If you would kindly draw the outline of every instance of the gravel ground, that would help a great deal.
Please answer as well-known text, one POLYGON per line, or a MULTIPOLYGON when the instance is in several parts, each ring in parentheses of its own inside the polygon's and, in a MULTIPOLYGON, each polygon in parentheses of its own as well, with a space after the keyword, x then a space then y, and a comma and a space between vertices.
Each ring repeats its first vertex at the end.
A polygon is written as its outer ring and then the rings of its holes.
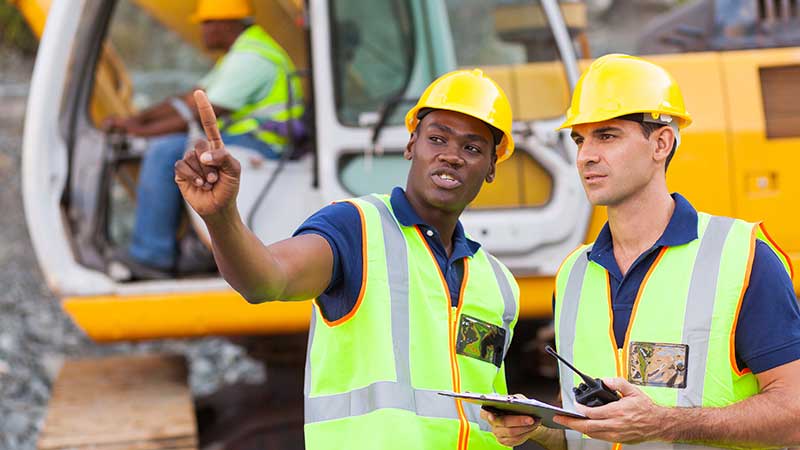
POLYGON ((249 358, 242 349, 224 340, 210 338, 192 341, 165 341, 137 344, 96 345, 72 324, 44 283, 26 230, 21 195, 20 154, 25 102, 32 65, 31 60, 3 53, 0 49, 0 141, 0 260, 0 373, 0 450, 34 449, 46 408, 52 382, 64 358, 95 356, 122 353, 165 352, 186 354, 190 363, 190 384, 195 394, 208 394, 227 384, 264 381, 265 373, 263 366, 249 358))

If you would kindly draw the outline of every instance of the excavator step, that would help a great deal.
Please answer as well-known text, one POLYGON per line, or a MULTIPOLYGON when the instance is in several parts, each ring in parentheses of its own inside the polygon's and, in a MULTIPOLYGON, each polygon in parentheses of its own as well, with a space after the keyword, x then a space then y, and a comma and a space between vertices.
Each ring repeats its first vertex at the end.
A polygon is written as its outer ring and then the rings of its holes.
POLYGON ((45 422, 38 441, 38 450, 72 449, 119 450, 184 450, 197 449, 197 429, 193 401, 187 382, 187 367, 183 357, 172 355, 151 355, 147 356, 119 356, 96 359, 72 360, 65 362, 54 384, 45 422))

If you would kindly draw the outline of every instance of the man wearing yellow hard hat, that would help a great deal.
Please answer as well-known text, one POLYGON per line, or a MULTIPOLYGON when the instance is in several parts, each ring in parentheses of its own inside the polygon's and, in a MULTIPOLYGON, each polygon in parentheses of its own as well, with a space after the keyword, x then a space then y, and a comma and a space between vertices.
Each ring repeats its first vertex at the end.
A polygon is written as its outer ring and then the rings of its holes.
MULTIPOLYGON (((480 416, 478 407, 439 395, 438 391, 507 392, 503 363, 519 311, 519 288, 509 270, 466 235, 458 218, 485 183, 494 181, 496 164, 508 158, 514 150, 511 105, 499 86, 479 70, 461 70, 445 74, 430 85, 405 117, 410 137, 403 156, 411 162, 405 189, 397 186, 390 195, 372 195, 340 201, 324 207, 301 224, 292 238, 265 247, 243 224, 235 207, 240 165, 223 147, 213 120, 205 113, 210 144, 201 143, 176 166, 176 180, 184 197, 207 223, 220 273, 250 302, 315 299, 308 346, 305 385, 305 445, 308 450, 335 449, 365 450, 452 449, 503 449, 480 416)), ((198 93, 198 106, 210 114, 202 94, 198 93)))
MULTIPOLYGON (((221 119, 221 131, 228 143, 251 149, 270 159, 279 158, 287 146, 289 128, 296 129, 303 112, 303 94, 299 79, 294 75, 295 67, 285 50, 259 26, 252 24, 253 11, 247 0, 200 0, 190 20, 200 25, 204 44, 209 50, 225 52, 210 72, 199 82, 199 86, 207 91, 210 102, 221 119)), ((187 124, 196 120, 194 102, 190 92, 166 100, 130 118, 109 120, 108 126, 121 129, 130 134, 153 138, 144 157, 137 188, 137 211, 132 243, 127 249, 119 249, 113 257, 127 267, 133 277, 139 279, 172 278, 176 271, 187 270, 179 267, 176 235, 179 227, 182 203, 179 191, 173 181, 173 167, 188 147, 187 124)))
POLYGON ((800 445, 800 381, 800 314, 791 280, 792 270, 788 258, 769 238, 761 224, 697 212, 683 196, 667 191, 666 170, 678 147, 680 131, 692 122, 674 77, 657 65, 637 57, 615 54, 596 59, 579 80, 563 128, 569 128, 578 149, 577 168, 590 203, 608 208, 608 222, 592 244, 579 247, 567 257, 556 277, 554 308, 557 352, 590 377, 601 377, 611 401, 586 396, 579 377, 564 365, 560 366, 561 397, 565 408, 585 414, 586 420, 557 415, 555 421, 569 428, 566 432, 542 427, 531 417, 486 415, 499 441, 512 446, 531 439, 548 448, 615 448, 642 443, 653 448, 670 448, 679 441, 681 448, 724 447, 791 447, 800 445))

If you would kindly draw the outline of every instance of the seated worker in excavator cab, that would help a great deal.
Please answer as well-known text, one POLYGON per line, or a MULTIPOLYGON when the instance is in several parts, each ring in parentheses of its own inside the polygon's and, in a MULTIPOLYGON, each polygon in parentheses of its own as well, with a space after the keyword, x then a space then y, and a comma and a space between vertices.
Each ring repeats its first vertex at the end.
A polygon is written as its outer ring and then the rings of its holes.
MULTIPOLYGON (((300 120, 304 112, 302 87, 292 61, 286 51, 260 26, 252 23, 253 12, 248 0, 200 0, 191 20, 201 24, 203 43, 209 51, 226 51, 207 75, 197 85, 206 90, 211 103, 220 120, 220 127, 226 143, 254 151, 267 159, 279 159, 288 146, 291 132, 296 140, 304 131, 300 120)), ((193 144, 192 129, 197 129, 196 107, 190 91, 163 101, 131 117, 125 118, 112 117, 105 121, 105 128, 135 136, 151 138, 140 169, 136 193, 137 204, 132 242, 127 248, 115 249, 113 260, 127 268, 130 279, 166 279, 176 276, 178 257, 178 232, 181 221, 183 201, 174 180, 174 165, 193 144)))

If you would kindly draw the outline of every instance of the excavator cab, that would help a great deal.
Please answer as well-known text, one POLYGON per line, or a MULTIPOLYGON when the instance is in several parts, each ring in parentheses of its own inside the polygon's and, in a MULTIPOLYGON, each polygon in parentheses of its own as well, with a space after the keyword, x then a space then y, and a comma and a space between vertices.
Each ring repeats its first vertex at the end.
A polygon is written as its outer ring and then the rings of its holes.
MULTIPOLYGON (((568 136, 556 130, 578 73, 577 54, 587 51, 583 2, 534 1, 412 0, 254 0, 255 21, 276 39, 294 60, 305 94, 304 136, 299 136, 285 159, 268 161, 243 148, 228 146, 244 167, 238 205, 248 226, 267 244, 288 237, 305 218, 330 201, 403 187, 409 164, 401 156, 408 139, 402 116, 430 82, 443 73, 463 67, 480 67, 506 89, 515 114, 514 132, 518 151, 498 168, 497 182, 487 185, 462 218, 465 228, 521 277, 529 316, 548 316, 550 281, 564 255, 584 240, 592 212, 573 169, 574 150, 568 136)), ((278 334, 305 330, 310 315, 308 302, 249 305, 227 286, 214 268, 203 223, 188 207, 180 235, 183 272, 168 280, 133 281, 112 260, 114 249, 128 245, 138 204, 135 193, 138 165, 148 146, 147 140, 106 131, 101 125, 108 116, 125 116, 195 85, 219 55, 207 54, 200 44, 198 25, 189 21, 196 0, 165 2, 153 0, 88 0, 79 4, 63 1, 30 0, 25 4, 49 11, 32 80, 24 143, 24 197, 29 229, 44 274, 72 318, 96 341, 224 334, 278 334)), ((188 134, 202 137, 194 124, 188 134)))

